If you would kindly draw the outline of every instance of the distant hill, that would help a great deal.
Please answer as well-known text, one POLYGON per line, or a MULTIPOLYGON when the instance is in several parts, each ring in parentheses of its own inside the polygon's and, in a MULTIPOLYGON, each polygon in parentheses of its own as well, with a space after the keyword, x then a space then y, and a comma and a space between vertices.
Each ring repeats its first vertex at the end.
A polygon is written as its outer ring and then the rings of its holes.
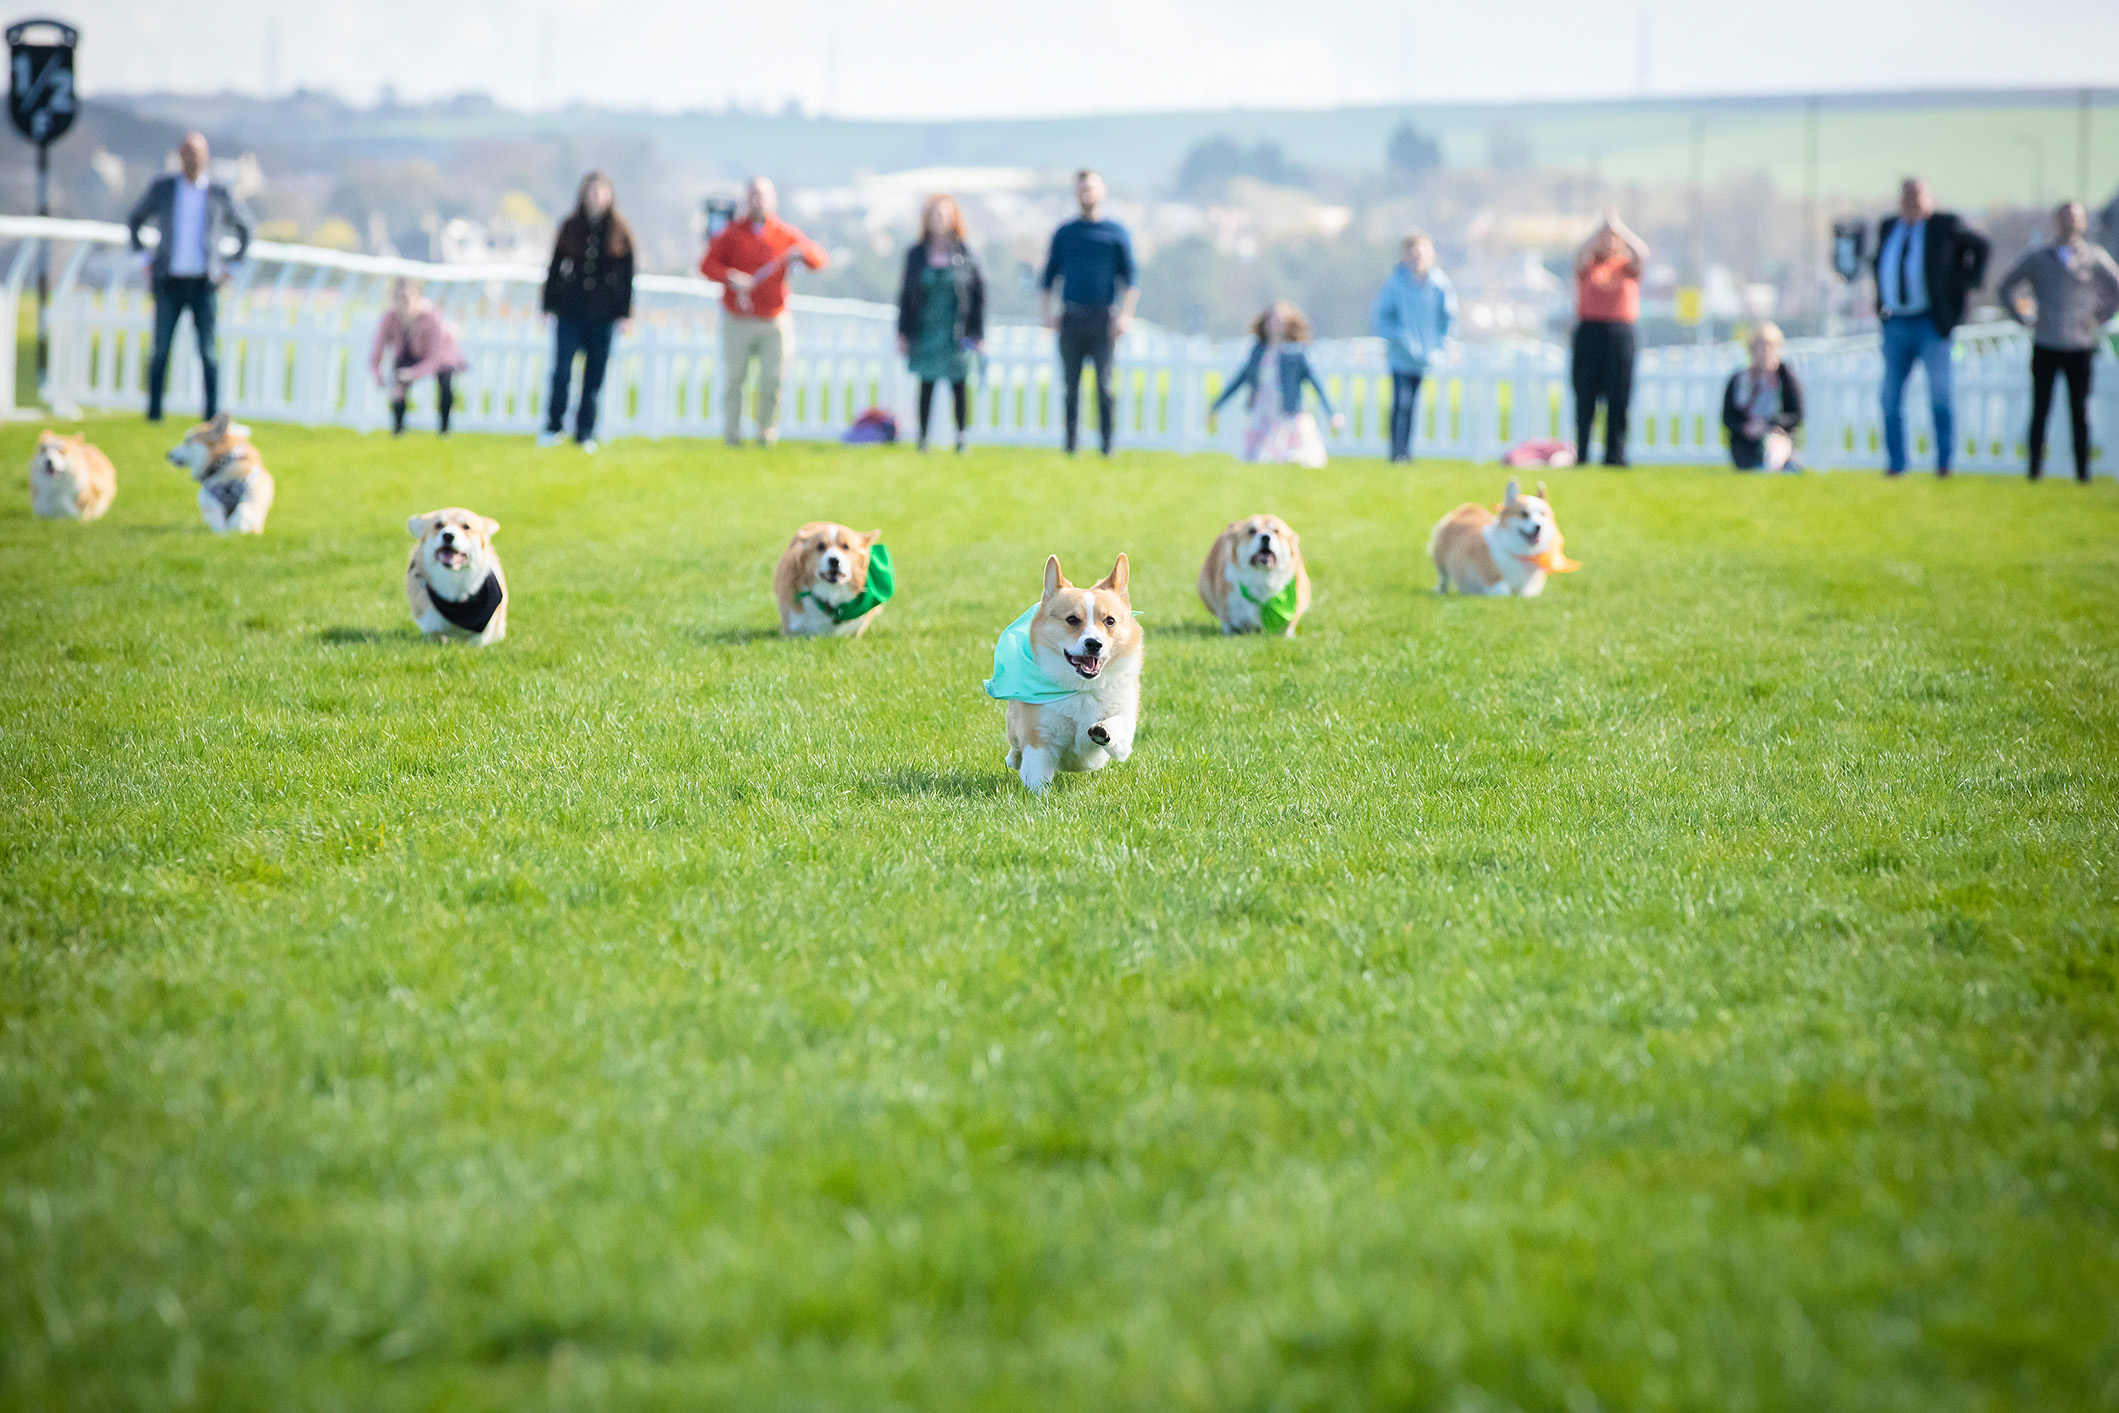
MULTIPOLYGON (((664 164, 701 177, 733 178, 758 170, 795 184, 842 184, 856 173, 940 165, 1099 166, 1120 189, 1144 193, 1167 185, 1190 146, 1211 135, 1274 141, 1294 160, 1331 170, 1379 167, 1391 131, 1406 120, 1438 138, 1448 166, 1484 167, 1498 148, 1538 168, 1596 171, 1607 183, 1660 183, 1687 179, 1695 124, 1701 125, 1707 181, 1764 173, 1779 191, 1799 192, 1804 182, 1804 96, 1374 106, 1319 110, 1231 110, 1031 119, 903 122, 743 112, 665 114, 584 108, 537 114, 506 110, 476 96, 427 106, 355 108, 319 94, 280 99, 147 95, 115 100, 142 118, 203 125, 228 141, 277 147, 315 145, 365 157, 433 154, 462 141, 563 141, 589 161, 597 139, 623 135, 652 142, 664 164)), ((2074 190, 2082 125, 2078 90, 1950 91, 1828 95, 1819 100, 1819 178, 1825 197, 1875 205, 1906 171, 1926 174, 1947 202, 1970 208, 2053 200, 2074 190)), ((2091 195, 2108 196, 2119 180, 2119 93, 2099 93, 2088 123, 2091 195)))

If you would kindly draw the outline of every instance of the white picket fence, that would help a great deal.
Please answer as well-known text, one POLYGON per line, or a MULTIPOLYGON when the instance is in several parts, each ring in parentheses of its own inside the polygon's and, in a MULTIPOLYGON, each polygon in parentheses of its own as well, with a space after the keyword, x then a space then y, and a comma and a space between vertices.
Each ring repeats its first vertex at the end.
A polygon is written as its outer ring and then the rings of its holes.
MULTIPOLYGON (((259 242, 221 297, 222 403, 245 418, 378 429, 387 423, 386 398, 367 373, 367 357, 391 277, 419 277, 455 324, 471 368, 458 379, 456 425, 465 430, 528 433, 543 425, 551 343, 538 303, 544 272, 527 266, 445 266, 259 242)), ((0 217, 0 248, 10 245, 0 315, 15 314, 41 246, 52 257, 51 362, 43 397, 54 409, 142 410, 152 305, 122 226, 92 222, 0 217)), ((694 278, 643 275, 636 283, 636 321, 613 349, 599 436, 718 436, 722 428, 718 287, 694 278)), ((1525 438, 1572 439, 1572 410, 1564 348, 1522 341, 1457 346, 1424 383, 1415 441, 1421 455, 1486 461, 1525 438)), ((787 438, 836 439, 866 407, 883 406, 910 428, 916 385, 896 352, 894 310, 878 304, 795 295, 795 354, 783 391, 781 429, 787 438)), ((1248 344, 1137 327, 1119 341, 1116 422, 1121 446, 1188 452, 1237 449, 1240 417, 1208 418, 1210 401, 1243 360, 1248 344)), ((1723 384, 1743 358, 1737 346, 1645 350, 1637 366, 1629 456, 1639 463, 1718 463, 1725 459, 1719 413, 1723 384)), ((2028 416, 2028 341, 2013 325, 1962 329, 1956 347, 1957 464, 1964 470, 2020 471, 2028 416)), ((1804 461, 1819 469, 1881 466, 1880 357, 1874 335, 1790 345, 1809 400, 1804 461)), ((984 443, 1051 445, 1058 440, 1063 407, 1053 335, 1040 327, 991 327, 973 405, 973 437, 984 443)), ((1387 447, 1390 376, 1377 339, 1320 340, 1311 357, 1347 424, 1328 436, 1335 454, 1382 455, 1387 447)), ((2110 350, 2101 350, 2092 428, 2098 468, 2112 471, 2111 441, 2119 432, 2119 381, 2110 350)), ((172 411, 199 405, 199 373, 188 326, 181 331, 167 399, 172 411)), ((1933 457, 1923 378, 1917 373, 1905 399, 1909 433, 1922 460, 1933 457)), ((0 339, 0 412, 13 410, 13 342, 0 339)), ((2056 414, 2052 458, 2065 467, 2066 431, 2056 414)), ((415 417, 425 416, 430 384, 415 394, 415 417)), ((1084 396, 1084 424, 1094 423, 1094 398, 1084 396)))

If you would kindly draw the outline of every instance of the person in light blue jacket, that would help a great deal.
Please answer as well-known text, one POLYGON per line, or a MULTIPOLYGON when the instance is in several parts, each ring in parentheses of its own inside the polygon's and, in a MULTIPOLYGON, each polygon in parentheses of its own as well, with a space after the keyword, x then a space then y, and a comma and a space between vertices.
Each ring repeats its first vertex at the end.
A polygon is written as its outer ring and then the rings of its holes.
POLYGON ((1401 263, 1393 267, 1377 297, 1372 314, 1372 332, 1385 341, 1393 384, 1390 461, 1411 462, 1414 415, 1420 384, 1432 361, 1442 354, 1455 320, 1456 295, 1447 275, 1437 267, 1433 242, 1425 232, 1414 230, 1403 241, 1401 263))

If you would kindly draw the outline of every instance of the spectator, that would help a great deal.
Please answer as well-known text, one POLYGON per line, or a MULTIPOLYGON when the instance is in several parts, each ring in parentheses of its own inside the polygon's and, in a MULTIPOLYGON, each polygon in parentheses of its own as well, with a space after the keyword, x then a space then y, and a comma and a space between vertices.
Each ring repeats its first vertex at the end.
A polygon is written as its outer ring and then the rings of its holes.
POLYGON ((1910 177, 1902 183, 1899 213, 1881 221, 1874 269, 1882 328, 1884 370, 1881 399, 1889 477, 1904 475, 1908 462, 1902 403, 1904 388, 1916 361, 1925 367, 1937 448, 1937 475, 1948 476, 1955 446, 1951 382, 1951 334, 1964 315, 1968 294, 1982 283, 1989 251, 1987 239, 1966 227, 1954 213, 1937 212, 1925 181, 1910 177))
POLYGON ((142 252, 141 227, 154 223, 161 238, 147 265, 154 306, 154 335, 148 373, 148 422, 161 422, 168 368, 179 318, 190 312, 201 366, 203 389, 203 420, 211 420, 218 410, 218 370, 216 346, 217 288, 228 279, 229 263, 243 260, 252 234, 247 213, 225 185, 208 176, 209 147, 206 138, 195 130, 187 134, 178 147, 179 172, 157 176, 127 217, 131 250, 142 252), (231 238, 236 245, 232 257, 225 249, 231 238))
POLYGON ((380 322, 370 351, 370 370, 378 385, 390 387, 393 434, 403 434, 410 386, 429 375, 436 379, 439 433, 446 437, 454 402, 453 376, 466 367, 453 331, 437 307, 425 297, 419 281, 401 278, 392 281, 391 302, 380 322), (386 381, 381 367, 386 351, 392 356, 392 371, 386 381))
POLYGON ((938 381, 950 384, 956 434, 955 450, 965 452, 968 415, 968 385, 973 355, 983 344, 985 291, 980 268, 966 241, 964 221, 957 201, 945 194, 930 198, 922 211, 922 238, 907 251, 899 298, 898 338, 900 353, 908 356, 910 369, 918 378, 918 448, 927 450, 933 394, 938 381))
POLYGON ((2108 252, 2087 239, 2088 213, 2080 202, 2066 202, 2055 211, 2052 246, 2027 253, 2001 280, 1996 295, 2013 318, 2034 328, 2031 364, 2033 397, 2028 442, 2028 476, 2035 481, 2042 477, 2046 432, 2056 377, 2065 375, 2076 478, 2086 484, 2090 478, 2090 446, 2087 409, 2096 339, 2106 321, 2119 311, 2119 267, 2108 252), (2028 318, 2018 299, 2018 291, 2027 286, 2035 301, 2035 313, 2028 318))
POLYGON ((744 211, 711 240, 698 267, 703 275, 724 285, 722 316, 726 438, 729 445, 740 446, 743 389, 753 358, 759 369, 755 418, 760 445, 776 445, 780 386, 793 351, 793 318, 785 308, 787 270, 795 259, 816 270, 828 264, 828 254, 795 227, 778 219, 776 187, 762 175, 749 181, 744 211))
POLYGON ((555 348, 548 392, 546 429, 537 441, 540 447, 556 446, 562 435, 575 355, 585 357, 573 437, 582 450, 593 455, 599 400, 615 328, 630 324, 636 242, 628 223, 616 209, 613 185, 603 172, 591 171, 581 180, 575 208, 560 225, 543 293, 543 309, 554 320, 555 348))
POLYGON ((1372 312, 1372 332, 1384 340, 1393 383, 1389 461, 1411 462, 1415 412, 1421 382, 1432 359, 1442 354, 1454 322, 1457 299, 1447 275, 1437 268, 1433 242, 1424 231, 1414 230, 1403 240, 1400 264, 1394 266, 1379 293, 1372 312))
POLYGON ((1587 463, 1597 402, 1601 399, 1605 408, 1604 465, 1625 467, 1628 418, 1636 349, 1635 329, 1640 311, 1640 281, 1649 250, 1613 211, 1607 211, 1604 220, 1576 255, 1578 321, 1572 347, 1572 379, 1575 398, 1577 462, 1587 463))
POLYGON ((1728 432, 1732 462, 1738 470, 1796 470, 1793 435, 1804 419, 1801 386, 1792 369, 1783 364, 1784 335, 1774 323, 1764 322, 1749 341, 1750 364, 1729 378, 1723 401, 1722 420, 1728 432))
POLYGON ((1138 297, 1134 260, 1129 236, 1122 226, 1099 215, 1107 192, 1101 175, 1085 168, 1076 174, 1076 194, 1082 215, 1055 231, 1040 285, 1040 309, 1045 325, 1056 330, 1063 370, 1066 450, 1071 456, 1077 449, 1081 369, 1085 358, 1093 363, 1097 388, 1101 450, 1107 458, 1112 452, 1114 414, 1111 377, 1114 340, 1125 331, 1138 297), (1061 284, 1061 312, 1053 314, 1052 287, 1061 284))
POLYGON ((1251 392, 1246 404, 1252 415, 1245 434, 1242 456, 1245 461, 1300 464, 1313 469, 1325 466, 1327 457, 1323 439, 1314 419, 1303 407, 1303 384, 1312 387, 1336 429, 1345 419, 1336 413, 1303 348, 1310 336, 1310 324, 1297 306, 1287 301, 1277 301, 1262 312, 1252 327, 1257 340, 1242 369, 1221 393, 1209 411, 1212 416, 1247 386, 1251 392))

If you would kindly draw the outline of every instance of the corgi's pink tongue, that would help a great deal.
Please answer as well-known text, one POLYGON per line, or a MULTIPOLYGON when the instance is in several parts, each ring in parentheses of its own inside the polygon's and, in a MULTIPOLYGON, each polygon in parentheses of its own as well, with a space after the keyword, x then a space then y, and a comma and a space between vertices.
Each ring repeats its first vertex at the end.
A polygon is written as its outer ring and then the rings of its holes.
POLYGON ((446 568, 459 568, 467 563, 468 557, 466 552, 456 549, 442 549, 437 551, 435 557, 437 563, 446 568))
POLYGON ((1070 665, 1084 678, 1095 678, 1100 672, 1102 663, 1100 658, 1068 654, 1063 654, 1070 665))

